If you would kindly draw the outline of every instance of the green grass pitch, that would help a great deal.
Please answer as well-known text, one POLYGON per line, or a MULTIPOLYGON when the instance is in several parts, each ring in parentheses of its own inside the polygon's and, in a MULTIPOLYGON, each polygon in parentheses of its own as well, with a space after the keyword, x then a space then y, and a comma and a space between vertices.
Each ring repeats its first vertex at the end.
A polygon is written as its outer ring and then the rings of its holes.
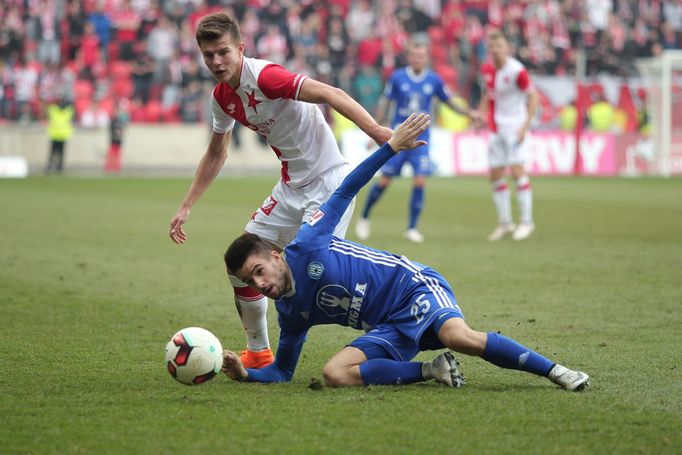
MULTIPOLYGON (((359 333, 347 328, 324 326, 311 330, 292 384, 277 385, 243 384, 221 376, 203 386, 189 388, 173 381, 163 365, 164 345, 178 328, 195 325, 214 331, 226 348, 242 349, 244 340, 221 259, 225 249, 269 192, 273 179, 226 178, 216 181, 193 211, 186 229, 190 237, 185 246, 176 246, 167 237, 168 224, 189 184, 188 179, 115 179, 35 178, 0 182, 0 414, 0 453, 126 453, 535 453, 681 453, 682 438, 682 180, 533 179, 537 232, 527 242, 489 244, 485 239, 495 222, 489 187, 484 178, 430 180, 421 228, 428 241, 420 246, 402 240, 410 182, 397 180, 375 210, 371 246, 391 250, 437 268, 451 283, 470 326, 482 330, 498 330, 571 367, 582 369, 592 376, 593 388, 578 394, 564 392, 540 377, 499 369, 479 359, 460 356, 468 386, 456 391, 434 383, 407 386, 309 390, 310 378, 320 378, 324 362, 359 333)), ((270 306, 270 334, 276 347, 276 312, 270 306)), ((430 359, 435 353, 424 353, 418 359, 430 359)))

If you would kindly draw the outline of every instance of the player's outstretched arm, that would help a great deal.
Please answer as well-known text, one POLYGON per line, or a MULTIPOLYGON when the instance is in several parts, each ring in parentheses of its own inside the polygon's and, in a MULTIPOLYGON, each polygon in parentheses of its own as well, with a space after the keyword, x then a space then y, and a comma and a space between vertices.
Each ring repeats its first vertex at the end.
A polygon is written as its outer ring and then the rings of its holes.
POLYGON ((233 380, 255 382, 271 383, 278 382, 290 382, 292 378, 304 343, 306 338, 306 332, 298 333, 292 333, 282 330, 280 336, 275 362, 261 369, 245 369, 239 357, 233 351, 224 351, 222 371, 233 380))
POLYGON ((289 248, 296 244, 298 248, 313 249, 326 247, 343 214, 360 189, 370 181, 378 170, 393 156, 400 151, 412 149, 427 144, 422 140, 415 140, 430 126, 430 116, 426 114, 411 114, 395 131, 387 142, 355 168, 345 179, 328 200, 323 204, 315 215, 308 222, 303 224, 297 234, 296 238, 289 248))
POLYGON ((212 133, 211 140, 207 149, 198 166, 194 180, 189 189, 177 212, 171 220, 169 233, 171 240, 177 244, 182 244, 187 240, 187 236, 182 227, 189 217, 191 209, 219 173, 223 166, 227 157, 227 150, 231 135, 231 131, 224 134, 212 133))
POLYGON ((379 145, 383 145, 391 136, 392 130, 379 124, 361 105, 345 92, 339 88, 333 87, 310 78, 306 78, 302 84, 298 99, 306 102, 319 104, 326 103, 342 115, 355 123, 356 125, 379 145))
POLYGON ((395 130, 388 142, 360 164, 347 176, 339 187, 325 204, 339 214, 343 214, 350 202, 357 194, 361 188, 369 182, 377 171, 396 153, 426 145, 426 141, 417 139, 429 126, 431 122, 429 114, 417 114, 413 113, 395 130))

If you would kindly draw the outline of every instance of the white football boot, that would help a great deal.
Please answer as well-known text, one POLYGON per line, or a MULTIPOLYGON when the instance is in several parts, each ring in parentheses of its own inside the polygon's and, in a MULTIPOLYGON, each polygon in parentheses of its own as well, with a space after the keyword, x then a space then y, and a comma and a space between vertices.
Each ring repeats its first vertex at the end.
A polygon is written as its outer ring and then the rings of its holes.
POLYGON ((501 240, 506 236, 510 234, 514 233, 515 227, 513 223, 511 224, 501 224, 497 225, 494 231, 488 236, 488 240, 492 242, 501 240))
POLYGON ((590 378, 586 373, 578 371, 571 370, 561 365, 556 364, 549 373, 548 378, 554 383, 569 391, 579 391, 590 385, 590 378))
POLYGON ((424 237, 417 229, 413 228, 408 230, 404 233, 404 237, 408 240, 415 243, 421 243, 425 241, 424 237))
POLYGON ((422 374, 425 379, 433 379, 439 382, 454 388, 462 388, 466 383, 465 378, 459 367, 459 363, 451 352, 446 352, 439 355, 431 362, 426 362, 422 364, 422 374))
POLYGON ((369 239, 371 232, 371 225, 369 219, 363 218, 359 218, 356 223, 355 230, 356 236, 361 240, 365 240, 369 239))
POLYGON ((513 240, 518 241, 524 240, 528 238, 534 231, 535 227, 533 223, 520 223, 514 231, 512 236, 513 240))

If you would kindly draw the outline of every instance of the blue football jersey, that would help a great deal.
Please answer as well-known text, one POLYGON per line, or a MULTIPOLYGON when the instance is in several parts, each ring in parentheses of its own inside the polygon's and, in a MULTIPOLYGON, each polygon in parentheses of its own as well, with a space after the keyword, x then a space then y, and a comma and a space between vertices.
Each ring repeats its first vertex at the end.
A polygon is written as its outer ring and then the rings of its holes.
POLYGON ((324 204, 314 217, 302 226, 295 240, 285 248, 285 258, 292 272, 295 293, 290 297, 284 297, 275 302, 280 318, 280 326, 290 331, 303 331, 314 325, 335 324, 368 331, 381 322, 385 321, 388 315, 409 304, 410 291, 421 283, 425 266, 411 261, 405 257, 378 250, 331 235, 343 214, 324 204))
MULTIPOLYGON (((413 113, 431 113, 432 105, 432 100, 434 96, 445 102, 451 97, 449 91, 440 77, 434 72, 427 69, 417 76, 408 68, 402 68, 395 71, 391 76, 384 89, 384 96, 395 103, 395 110, 393 118, 393 127, 397 126, 413 113)), ((428 128, 419 138, 428 139, 428 128)))

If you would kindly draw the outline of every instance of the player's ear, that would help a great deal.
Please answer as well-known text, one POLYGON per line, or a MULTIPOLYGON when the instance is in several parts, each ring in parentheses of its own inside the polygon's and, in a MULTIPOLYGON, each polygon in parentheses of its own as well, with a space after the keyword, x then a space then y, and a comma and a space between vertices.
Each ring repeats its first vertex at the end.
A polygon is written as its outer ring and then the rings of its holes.
POLYGON ((242 40, 242 42, 240 42, 238 46, 238 50, 240 55, 244 53, 245 49, 245 44, 242 40))

